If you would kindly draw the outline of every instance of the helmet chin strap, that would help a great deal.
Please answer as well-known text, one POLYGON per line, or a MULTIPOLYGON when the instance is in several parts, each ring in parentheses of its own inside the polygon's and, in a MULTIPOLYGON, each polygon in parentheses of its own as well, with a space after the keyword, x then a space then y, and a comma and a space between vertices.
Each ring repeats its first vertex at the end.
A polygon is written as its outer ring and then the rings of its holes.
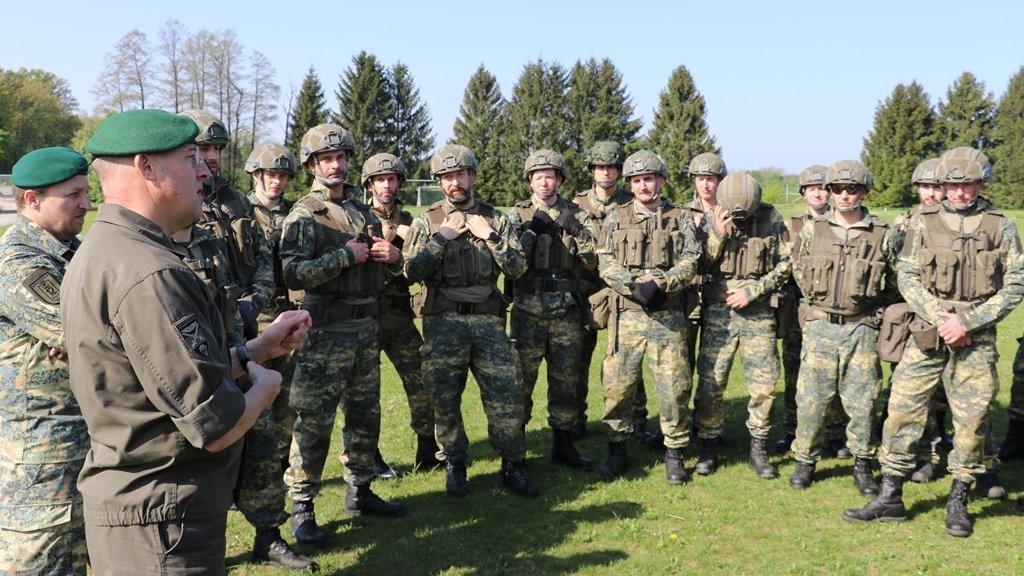
POLYGON ((839 208, 837 205, 836 210, 843 214, 850 213, 861 208, 861 202, 859 201, 855 203, 855 204, 848 208, 839 208))
POLYGON ((597 185, 603 189, 607 190, 611 189, 615 187, 616 183, 615 181, 610 181, 608 182, 597 182, 597 185))

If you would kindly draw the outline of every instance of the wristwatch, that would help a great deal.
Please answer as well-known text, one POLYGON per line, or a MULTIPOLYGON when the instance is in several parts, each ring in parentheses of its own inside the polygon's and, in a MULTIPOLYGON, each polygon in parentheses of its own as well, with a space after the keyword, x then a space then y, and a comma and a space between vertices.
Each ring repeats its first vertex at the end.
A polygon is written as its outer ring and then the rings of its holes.
POLYGON ((488 241, 493 242, 497 242, 501 239, 499 235, 496 231, 492 231, 487 238, 488 241))
POLYGON ((248 354, 245 343, 241 343, 235 347, 236 357, 240 364, 244 372, 248 373, 248 364, 250 360, 249 354, 248 354))

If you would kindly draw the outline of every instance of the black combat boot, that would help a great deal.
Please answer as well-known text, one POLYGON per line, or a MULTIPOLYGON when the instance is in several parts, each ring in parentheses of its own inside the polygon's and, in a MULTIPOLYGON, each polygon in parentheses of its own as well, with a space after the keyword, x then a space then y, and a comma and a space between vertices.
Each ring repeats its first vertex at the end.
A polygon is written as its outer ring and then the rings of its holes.
POLYGON ((995 471, 989 471, 977 476, 976 481, 976 489, 981 498, 1001 500, 1006 499, 1007 495, 1005 488, 1002 485, 995 471))
POLYGON ((947 533, 957 537, 970 537, 973 532, 973 525, 968 510, 968 493, 971 486, 965 482, 953 479, 951 488, 946 507, 947 515, 945 524, 947 533))
POLYGON ((939 470, 937 465, 929 460, 927 461, 922 461, 917 464, 911 476, 911 481, 915 483, 927 483, 931 482, 937 478, 939 470))
POLYGON ((313 501, 294 501, 291 516, 291 528, 297 542, 305 544, 322 544, 326 539, 326 535, 318 525, 315 517, 313 501))
POLYGON ((593 464, 591 460, 584 457, 579 453, 573 443, 570 431, 565 431, 556 429, 552 429, 553 435, 553 443, 551 455, 551 462, 561 463, 570 468, 575 469, 589 471, 593 469, 593 464))
POLYGON ((680 485, 689 480, 689 475, 684 466, 684 456, 682 448, 668 448, 665 453, 666 478, 669 485, 680 485))
POLYGON ((346 512, 353 515, 360 515, 394 517, 400 517, 405 515, 404 506, 396 502, 388 502, 382 499, 373 492, 369 484, 361 485, 348 485, 346 490, 345 505, 346 512))
POLYGON ((788 453, 790 449, 792 444, 795 440, 795 435, 787 432, 786 434, 778 439, 775 444, 777 452, 780 454, 784 454, 788 453))
POLYGON ((529 497, 538 497, 540 492, 530 479, 526 470, 524 461, 513 461, 503 458, 501 474, 503 483, 517 494, 529 497))
POLYGON ((885 522, 901 522, 906 520, 906 512, 902 497, 903 478, 885 474, 884 473, 879 493, 875 498, 862 508, 856 509, 846 509, 843 513, 843 519, 847 521, 858 522, 880 521, 885 522))
POLYGON ((1007 461, 1024 457, 1024 420, 1011 418, 1008 422, 1007 432, 999 451, 998 456, 1001 461, 1007 461))
POLYGON ((470 492, 470 488, 468 483, 466 467, 464 463, 453 463, 449 461, 446 464, 446 492, 450 495, 458 497, 466 497, 470 492))
POLYGON ((879 494, 879 486, 873 477, 871 460, 864 458, 856 458, 854 463, 853 472, 853 476, 855 484, 860 493, 866 496, 879 494))
POLYGON ((700 450, 695 467, 695 473, 702 475, 709 475, 713 473, 717 467, 718 456, 717 451, 718 443, 717 439, 712 438, 710 439, 700 439, 700 450))
POLYGON ((443 464, 436 456, 438 449, 434 436, 425 434, 423 435, 417 435, 417 448, 415 456, 415 465, 418 470, 428 470, 440 468, 443 464))
POLYGON ((587 429, 586 425, 587 423, 587 419, 585 414, 579 416, 576 422, 572 426, 569 431, 571 439, 576 442, 586 436, 587 429))
POLYGON ((379 450, 377 450, 375 454, 374 465, 374 469, 375 477, 380 480, 391 480, 397 478, 397 473, 387 464, 379 450))
POLYGON ((777 475, 777 469, 770 463, 767 451, 767 439, 751 438, 748 462, 749 467, 754 470, 757 476, 764 479, 774 479, 777 475))
POLYGON ((598 472, 601 477, 606 481, 610 481, 622 475, 626 470, 628 466, 626 441, 609 442, 609 454, 606 460, 602 464, 598 472))
POLYGON ((845 438, 835 438, 827 441, 827 446, 837 459, 849 459, 852 455, 851 451, 847 448, 845 438))
POLYGON ((790 487, 797 489, 807 489, 812 483, 815 470, 815 464, 811 463, 797 462, 797 467, 789 481, 790 487))
POLYGON ((299 570, 316 569, 316 564, 310 558, 296 553, 280 535, 280 530, 276 527, 271 528, 258 528, 256 532, 252 555, 253 562, 276 565, 285 568, 299 570))
MULTIPOLYGON (((946 421, 947 411, 935 411, 935 420, 939 439, 936 448, 949 452, 953 449, 953 438, 948 432, 946 426, 946 421)), ((1024 434, 1024 430, 1022 430, 1022 434, 1024 434)))

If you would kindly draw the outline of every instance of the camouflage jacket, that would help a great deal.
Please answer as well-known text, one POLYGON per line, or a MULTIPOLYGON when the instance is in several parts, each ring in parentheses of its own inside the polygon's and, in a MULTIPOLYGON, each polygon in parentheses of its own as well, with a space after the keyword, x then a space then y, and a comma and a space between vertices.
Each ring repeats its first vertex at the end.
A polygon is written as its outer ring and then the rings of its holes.
POLYGON ((284 281, 279 252, 280 242, 283 231, 283 223, 295 202, 282 198, 278 205, 272 208, 268 208, 261 203, 255 192, 251 192, 247 197, 248 201, 252 204, 255 218, 259 223, 268 242, 271 252, 273 265, 275 286, 275 297, 286 296, 287 290, 284 281))
POLYGON ((720 284, 720 288, 745 290, 748 301, 753 302, 782 288, 790 278, 792 271, 790 237, 783 218, 777 210, 769 205, 763 203, 757 217, 768 214, 768 223, 750 221, 747 225, 768 232, 757 236, 774 239, 775 249, 772 255, 774 262, 765 263, 772 267, 767 273, 757 278, 735 279, 721 278, 720 268, 723 255, 728 248, 730 237, 746 238, 742 223, 732 222, 723 237, 707 217, 702 220, 705 225, 701 227, 706 233, 708 240, 705 251, 710 277, 709 283, 720 284))
POLYGON ((48 356, 51 348, 65 349, 64 333, 60 321, 60 287, 68 263, 80 243, 77 237, 63 244, 30 219, 19 216, 0 241, 0 332, 4 341, 0 347, 0 438, 0 461, 21 464, 53 463, 83 460, 89 445, 86 425, 70 386, 68 362, 48 356))

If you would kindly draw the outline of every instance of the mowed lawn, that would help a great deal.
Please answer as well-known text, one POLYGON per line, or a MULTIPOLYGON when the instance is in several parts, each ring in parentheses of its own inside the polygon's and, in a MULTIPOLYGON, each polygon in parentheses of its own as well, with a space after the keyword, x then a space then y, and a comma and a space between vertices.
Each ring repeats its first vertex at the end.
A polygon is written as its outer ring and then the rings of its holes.
MULTIPOLYGON (((964 540, 945 535, 943 521, 949 477, 927 485, 905 484, 905 499, 911 520, 902 524, 850 525, 839 518, 844 507, 861 506, 867 501, 853 488, 850 460, 824 459, 819 465, 815 484, 807 491, 792 490, 786 481, 795 468, 792 460, 773 455, 781 476, 774 480, 759 480, 747 466, 746 397, 741 363, 736 363, 727 393, 727 427, 721 467, 716 474, 676 487, 666 485, 661 454, 630 441, 630 471, 612 484, 599 481, 596 473, 571 472, 548 461, 551 436, 546 424, 544 368, 535 392, 535 409, 527 431, 529 472, 543 492, 539 499, 515 497, 500 485, 499 460, 489 445, 476 382, 469 381, 463 403, 472 461, 469 471, 473 494, 462 500, 444 494, 444 471, 415 472, 373 487, 383 498, 400 500, 409 510, 405 519, 347 517, 343 510, 344 487, 339 460, 342 417, 339 413, 322 495, 316 500, 318 518, 330 535, 325 547, 296 547, 318 560, 321 574, 434 574, 457 575, 514 574, 530 575, 571 574, 1016 574, 1024 572, 1024 554, 1019 543, 1024 519, 1015 502, 1024 490, 1024 463, 1006 463, 1000 474, 1012 498, 1002 502, 971 499, 976 535, 964 540)), ((416 446, 403 389, 391 363, 382 357, 382 452, 394 467, 409 472, 416 446)), ((1024 312, 1016 311, 1000 325, 1000 392, 994 416, 996 442, 1003 436, 1016 339, 1024 330, 1024 312)), ((254 529, 235 511, 229 517, 228 562, 232 574, 283 574, 287 571, 248 564, 254 529)), ((603 333, 592 365, 588 435, 578 447, 597 464, 606 456, 606 443, 599 423, 601 411, 600 361, 604 353, 603 333)), ((781 378, 775 411, 777 429, 782 427, 781 378)), ((652 426, 658 421, 654 392, 649 388, 652 426)), ((687 451, 687 467, 693 470, 695 446, 687 451)), ((890 221, 899 211, 879 212, 890 221)), ((1020 212, 1013 213, 1019 227, 1024 221, 1020 212)), ((784 206, 783 213, 793 213, 798 206, 784 206)))

